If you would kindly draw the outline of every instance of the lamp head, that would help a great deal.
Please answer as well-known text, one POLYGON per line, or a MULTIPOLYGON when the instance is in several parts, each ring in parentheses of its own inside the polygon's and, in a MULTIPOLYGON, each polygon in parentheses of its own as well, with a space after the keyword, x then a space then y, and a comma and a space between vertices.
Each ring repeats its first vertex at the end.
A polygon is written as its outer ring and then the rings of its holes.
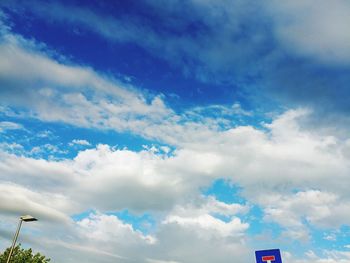
POLYGON ((25 216, 21 216, 20 219, 25 222, 39 221, 37 220, 39 219, 37 219, 32 216, 28 215, 23 215, 25 216))

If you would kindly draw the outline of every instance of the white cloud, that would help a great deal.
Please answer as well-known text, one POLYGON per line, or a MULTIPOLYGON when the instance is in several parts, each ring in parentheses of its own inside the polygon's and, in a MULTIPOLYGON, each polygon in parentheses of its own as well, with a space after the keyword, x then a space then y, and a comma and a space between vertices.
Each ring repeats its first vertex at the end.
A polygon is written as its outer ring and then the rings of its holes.
POLYGON ((333 227, 339 227, 347 223, 346 217, 350 216, 350 202, 347 200, 341 200, 337 194, 312 190, 309 190, 304 192, 298 192, 293 195, 272 195, 266 198, 261 198, 264 199, 261 203, 268 203, 266 210, 266 217, 270 220, 278 222, 281 225, 288 227, 302 227, 302 219, 305 218, 310 223, 315 226, 320 226, 332 228, 333 227))
POLYGON ((52 138, 56 136, 52 134, 54 133, 53 132, 49 130, 45 130, 43 131, 42 131, 36 134, 37 137, 42 138, 52 138))
MULTIPOLYGON (((156 242, 146 242, 142 237, 132 246, 120 248, 119 243, 112 243, 108 253, 127 256, 140 245, 143 251, 148 250, 159 254, 159 259, 144 252, 141 258, 185 262, 188 258, 209 263, 217 256, 217 262, 227 262, 227 255, 242 255, 246 253, 243 234, 247 228, 249 222, 242 222, 237 215, 247 212, 248 207, 237 204, 226 204, 211 197, 206 198, 198 197, 202 188, 207 187, 216 179, 225 178, 242 187, 242 194, 250 204, 260 204, 265 214, 264 220, 276 222, 284 228, 284 237, 306 240, 309 235, 307 227, 302 223, 305 219, 315 226, 332 229, 347 223, 350 202, 347 185, 342 182, 347 179, 349 158, 346 150, 348 146, 335 138, 321 135, 303 130, 298 124, 298 118, 308 113, 297 110, 287 112, 267 126, 268 133, 251 127, 239 127, 219 132, 212 131, 204 144, 200 139, 185 143, 169 155, 159 153, 150 147, 139 152, 111 148, 106 145, 100 145, 95 148, 80 151, 73 160, 50 161, 12 155, 7 153, 0 153, 0 171, 5 190, 9 184, 16 184, 6 201, 8 207, 14 205, 17 210, 8 213, 20 213, 24 207, 27 212, 43 213, 44 208, 55 206, 54 211, 67 216, 91 209, 96 209, 102 212, 115 211, 126 208, 133 211, 161 211, 165 217, 153 237, 156 242), (185 240, 194 245, 192 249, 177 245, 185 240), (194 254, 196 250, 209 252, 196 259, 194 254), (34 196, 35 203, 23 203, 27 196, 34 196), (220 220, 215 214, 230 216, 227 221, 220 220), (52 198, 58 194, 66 198, 52 198), (21 201, 16 205, 16 197, 21 201), (189 205, 189 200, 196 200, 189 205)), ((87 220, 81 227, 90 228, 87 232, 93 235, 96 243, 86 244, 87 247, 96 247, 107 237, 103 234, 106 230, 105 223, 120 224, 118 220, 107 216, 105 221, 98 217, 87 220)), ((122 226, 115 234, 119 231, 127 231, 132 239, 141 234, 127 226, 122 226)))
POLYGON ((77 145, 84 146, 88 146, 92 145, 86 140, 78 139, 73 139, 75 140, 71 140, 73 141, 69 143, 70 146, 77 145))
MULTIPOLYGON (((50 161, 28 158, 1 153, 0 171, 4 183, 14 183, 19 186, 11 194, 21 196, 23 186, 31 192, 61 194, 72 200, 70 209, 59 207, 56 212, 66 216, 92 208, 102 211, 115 211, 126 208, 135 211, 170 211, 175 205, 182 205, 198 195, 202 187, 207 187, 216 179, 225 178, 242 187, 242 193, 249 202, 261 205, 266 214, 265 219, 275 221, 286 228, 285 235, 297 239, 307 239, 309 233, 302 223, 303 218, 319 226, 333 228, 345 223, 350 199, 346 185, 342 183, 347 177, 349 170, 349 145, 332 136, 326 136, 303 130, 298 121, 309 112, 303 109, 287 111, 265 127, 267 132, 248 126, 240 126, 223 130, 217 128, 226 121, 206 117, 201 114, 207 111, 218 111, 222 114, 248 114, 235 104, 230 108, 220 107, 196 108, 179 115, 166 106, 161 96, 149 98, 133 89, 120 85, 114 80, 99 74, 89 68, 55 61, 43 51, 38 51, 34 45, 13 35, 7 35, 0 45, 0 53, 3 58, 0 63, 0 73, 4 80, 10 84, 8 89, 2 90, 2 103, 26 108, 32 111, 20 113, 45 121, 60 121, 82 127, 90 127, 120 131, 129 131, 150 138, 155 138, 178 146, 170 155, 161 154, 151 147, 139 152, 127 150, 117 150, 105 145, 79 152, 74 160, 50 161), (29 96, 19 95, 18 89, 29 96), (309 200, 310 206, 304 204, 304 199, 309 200), (294 189, 305 189, 293 194, 294 189), (92 93, 85 94, 86 89, 92 93), (29 84, 22 87, 23 82, 29 84), (324 200, 320 204, 318 198, 324 200)), ((172 232, 176 229, 184 235, 196 233, 195 238, 204 239, 194 229, 202 229, 227 237, 244 232, 247 226, 234 216, 237 212, 243 212, 246 208, 236 204, 225 204, 216 200, 209 200, 205 207, 200 208, 203 213, 190 215, 170 214, 162 227, 172 232), (213 212, 231 216, 231 222, 224 222, 214 217, 213 212)), ((26 205, 29 211, 40 213, 48 205, 38 202, 26 205)), ((46 149, 57 153, 57 146, 46 144, 46 149)), ((87 141, 76 140, 70 143, 87 145, 87 141)), ((2 147, 2 151, 10 151, 8 147, 2 147)), ((176 257, 169 260, 177 261, 176 257)))
MULTIPOLYGON (((338 226, 343 223, 344 214, 349 202, 349 195, 346 187, 342 182, 349 172, 348 157, 345 150, 347 146, 334 138, 322 136, 302 130, 298 125, 298 118, 305 113, 301 111, 289 111, 276 119, 271 125, 267 126, 270 130, 268 134, 251 127, 239 127, 220 132, 211 131, 203 145, 201 135, 190 143, 186 142, 169 156, 158 153, 151 148, 138 152, 127 150, 114 149, 103 144, 92 149, 80 151, 74 160, 50 161, 40 160, 3 154, 0 169, 5 180, 19 184, 26 184, 41 190, 63 191, 82 204, 89 204, 90 208, 97 208, 102 211, 126 208, 138 210, 169 210, 176 204, 197 196, 201 187, 207 187, 216 179, 225 178, 242 187, 242 193, 249 202, 260 204, 278 219, 278 214, 290 221, 289 225, 297 225, 300 216, 289 216, 290 210, 295 204, 302 204, 303 198, 307 198, 316 206, 305 212, 305 216, 315 224, 325 225, 327 220, 331 223, 326 226, 338 226), (324 205, 330 207, 337 202, 341 202, 334 207, 329 215, 321 213, 324 205), (316 211, 318 198, 323 198, 323 203, 319 205, 320 211, 316 211), (33 184, 34 178, 40 178, 39 182, 33 184), (305 189, 295 193, 295 189, 305 189)), ((241 206, 213 202, 206 205, 216 212, 224 214, 244 210, 241 206)), ((170 130, 169 136, 178 131, 170 130)), ((196 132, 188 130, 189 134, 196 132)))
POLYGON ((49 256, 55 261, 64 259, 65 262, 75 262, 79 261, 90 262, 187 262, 212 262, 214 258, 218 262, 227 262, 227 258, 235 256, 239 258, 237 262, 245 262, 247 250, 241 242, 242 236, 234 236, 226 237, 221 235, 217 236, 212 233, 205 231, 197 225, 161 224, 155 235, 145 235, 136 230, 130 225, 121 221, 117 216, 95 213, 81 220, 63 228, 60 224, 47 225, 39 221, 35 226, 32 224, 26 224, 25 229, 29 230, 40 229, 41 236, 32 238, 23 230, 20 238, 25 238, 26 244, 30 244, 34 251, 38 250, 49 256))
POLYGON ((56 21, 67 23, 86 29, 110 41, 126 43, 136 43, 154 54, 183 67, 184 72, 191 73, 203 81, 224 78, 220 73, 241 72, 240 66, 255 60, 256 57, 269 60, 276 55, 271 52, 265 57, 258 53, 268 42, 267 35, 276 37, 283 49, 324 62, 339 64, 348 64, 350 59, 350 36, 346 27, 350 23, 348 15, 350 6, 346 0, 338 0, 330 2, 326 0, 272 1, 261 4, 255 1, 201 1, 194 0, 183 3, 176 1, 171 4, 160 1, 145 1, 148 9, 158 13, 158 17, 164 24, 164 28, 155 29, 146 21, 141 21, 132 16, 127 18, 123 16, 119 17, 108 16, 81 6, 64 6, 58 3, 44 3, 34 2, 29 5, 21 5, 40 17, 49 16, 56 21), (195 21, 208 30, 199 30, 194 32, 193 36, 188 34, 172 35, 165 29, 184 30, 195 21), (184 58, 192 62, 192 67, 182 65, 184 58), (67 10, 76 14, 69 17, 67 10), (178 19, 179 14, 183 14, 182 19, 178 19), (246 32, 242 32, 242 23, 244 28, 246 32), (241 35, 247 33, 246 37, 241 35))
POLYGON ((60 211, 69 211, 72 206, 71 202, 67 198, 62 195, 42 192, 35 192, 18 185, 0 183, 0 208, 3 213, 7 213, 17 215, 17 216, 26 214, 30 214, 42 220, 49 220, 54 222, 64 223, 68 224, 71 220, 66 214, 60 211))
POLYGON ((294 263, 334 263, 338 262, 343 263, 349 263, 350 261, 350 253, 348 252, 333 250, 323 250, 322 256, 318 255, 317 255, 312 251, 308 251, 305 258, 301 259, 294 256, 289 253, 283 253, 283 260, 286 261, 294 263))
POLYGON ((20 154, 24 152, 24 147, 20 144, 13 142, 14 143, 1 142, 0 145, 0 149, 3 151, 14 153, 18 153, 20 154))
POLYGON ((332 234, 324 235, 323 239, 330 241, 336 241, 337 239, 337 237, 335 233, 330 233, 332 234))
MULTIPOLYGON (((74 159, 54 160, 37 159, 9 154, 12 149, 23 149, 20 144, 0 144, 0 191, 0 207, 3 214, 33 214, 48 221, 43 227, 47 239, 42 239, 45 250, 60 260, 64 254, 66 262, 101 262, 100 256, 105 255, 105 262, 145 261, 152 262, 227 262, 227 258, 234 258, 237 263, 246 262, 249 251, 244 234, 250 224, 239 219, 238 214, 247 212, 248 206, 223 203, 211 197, 207 199, 199 197, 201 189, 210 186, 215 179, 224 178, 242 187, 242 194, 249 202, 261 206, 265 214, 264 220, 276 222, 284 228, 283 236, 304 241, 309 235, 307 227, 302 223, 305 219, 316 226, 333 229, 348 223, 350 200, 347 182, 349 172, 350 144, 332 136, 326 136, 305 130, 299 125, 299 118, 309 113, 303 109, 287 111, 265 127, 267 131, 248 126, 231 127, 229 122, 226 130, 219 130, 220 124, 228 124, 222 116, 251 115, 236 103, 231 107, 211 106, 204 108, 194 108, 180 116, 167 106, 161 96, 150 97, 110 77, 100 74, 89 67, 73 64, 64 59, 58 61, 52 58, 47 50, 16 35, 2 32, 3 38, 0 44, 0 76, 5 88, 0 91, 2 104, 27 109, 20 112, 21 116, 38 118, 43 121, 61 122, 83 127, 126 131, 176 145, 176 149, 169 154, 169 148, 165 148, 162 154, 154 147, 147 147, 142 151, 137 152, 125 149, 115 149, 105 145, 99 145, 95 148, 80 151, 74 159), (115 216, 102 213, 126 209, 139 212, 160 211, 164 218, 153 235, 145 235, 115 216), (75 223, 71 222, 70 216, 91 209, 102 211, 75 223), (50 221, 56 218, 70 223, 64 230, 50 221), (218 117, 210 118, 203 116, 203 112, 219 112, 218 117), (230 217, 227 221, 220 220, 216 214, 230 217), (193 204, 188 202, 195 199, 199 203, 193 204)), ((290 258, 290 262, 349 262, 349 255, 342 252, 330 252, 324 259, 310 252, 306 261, 290 258)), ((201 1, 197 3, 203 13, 221 17, 223 11, 221 2, 201 1)), ((78 10, 77 16, 71 17, 81 23, 98 20, 94 14, 78 10)), ((209 43, 209 51, 203 59, 216 62, 218 51, 223 51, 221 44, 212 49, 209 43)), ((110 34, 118 21, 113 20, 105 28, 99 24, 94 30, 104 30, 102 34, 110 34)), ((170 50, 188 47, 187 39, 180 39, 170 50)), ((327 59, 323 47, 311 54, 327 59)), ((125 41, 133 40, 132 31, 125 30, 125 41)), ((58 146, 47 144, 46 149, 57 153, 58 146)), ((70 143, 87 145, 88 141, 76 140, 70 143)), ((187 49, 197 54, 203 50, 195 47, 187 49)), ((339 61, 338 55, 345 50, 343 45, 333 60, 339 61)), ((148 45, 152 45, 154 40, 151 34, 148 45)), ((13 124, 1 123, 5 126, 14 128, 13 124)), ((232 50, 230 44, 224 50, 232 50)), ((229 22, 228 26, 239 26, 229 22)), ((235 13, 234 6, 229 11, 235 13)), ((208 19, 209 24, 215 20, 208 19)), ((41 150, 36 147, 33 152, 41 150)))
POLYGON ((163 224, 177 224, 183 227, 199 228, 198 229, 199 232, 205 231, 213 234, 214 235, 218 234, 218 235, 223 237, 234 236, 241 236, 244 231, 248 229, 248 224, 243 224, 239 218, 235 218, 228 222, 225 222, 210 215, 206 214, 207 215, 201 215, 194 217, 183 217, 176 215, 171 215, 167 217, 163 224))
POLYGON ((156 241, 152 236, 144 235, 140 232, 134 230, 130 224, 125 224, 115 216, 111 215, 95 214, 90 214, 89 217, 83 219, 77 222, 81 231, 81 235, 90 240, 94 240, 100 242, 106 243, 111 242, 116 242, 131 243, 144 242, 147 244, 152 244, 156 242, 156 241))
POLYGON ((153 54, 174 64, 182 67, 185 74, 191 73, 204 82, 211 78, 217 79, 214 72, 224 73, 231 72, 232 68, 240 72, 240 65, 247 57, 250 63, 254 58, 256 51, 266 38, 262 32, 255 32, 248 26, 249 33, 242 37, 243 30, 240 25, 245 20, 259 15, 258 11, 264 10, 259 5, 245 1, 222 1, 218 2, 193 0, 182 3, 175 1, 171 4, 163 1, 144 1, 148 10, 156 12, 164 25, 156 30, 147 20, 143 21, 132 16, 124 16, 116 17, 101 13, 96 10, 92 11, 83 6, 72 5, 68 6, 57 3, 43 3, 34 1, 29 5, 22 3, 22 8, 26 8, 37 16, 45 18, 48 16, 55 21, 72 24, 79 28, 89 31, 112 42, 135 43, 153 54), (185 32, 193 22, 197 22, 204 27, 193 34, 170 34, 167 29, 185 32), (74 12, 76 16, 68 16, 69 12, 74 12), (231 40, 237 37, 237 41, 231 40), (184 63, 187 59, 190 63, 184 63), (172 19, 165 19, 172 16, 172 19))
POLYGON ((172 206, 181 195, 188 192, 193 186, 182 186, 180 177, 171 178, 157 170, 158 163, 162 161, 165 157, 157 155, 151 152, 143 151, 138 153, 127 150, 115 150, 105 145, 101 145, 94 149, 81 151, 74 160, 50 161, 12 155, 5 153, 0 154, 2 180, 6 182, 12 182, 42 191, 48 191, 65 194, 73 200, 78 201, 82 209, 96 208, 103 210, 118 210, 124 208, 139 210, 149 209, 162 210, 172 206))
POLYGON ((129 131, 151 139, 157 139, 175 145, 183 141, 190 141, 196 138, 203 138, 219 127, 221 120, 200 116, 193 122, 190 116, 179 116, 173 110, 166 106, 161 96, 147 96, 126 84, 120 84, 117 80, 97 73, 90 68, 56 61, 49 56, 49 52, 38 48, 39 44, 30 42, 12 34, 6 34, 0 45, 0 54, 2 58, 0 62, 0 75, 5 88, 0 91, 0 102, 4 108, 10 106, 17 109, 17 113, 11 112, 17 116, 36 118, 46 122, 61 122, 80 127, 106 129, 110 129, 119 132, 129 131))
POLYGON ((72 65, 55 61, 44 51, 38 51, 38 44, 31 43, 15 35, 7 34, 0 44, 0 52, 2 59, 0 63, 0 75, 5 88, 1 90, 1 105, 19 106, 29 111, 20 111, 20 115, 34 117, 44 121, 59 121, 83 127, 97 127, 103 129, 113 129, 119 131, 131 130, 142 134, 145 129, 145 135, 151 135, 154 130, 153 125, 167 119, 171 120, 174 113, 167 107, 159 96, 148 98, 143 94, 134 90, 130 87, 123 86, 115 80, 98 74, 88 67, 72 65))
MULTIPOLYGON (((73 177, 74 173, 71 168, 63 162, 55 161, 51 161, 40 159, 36 159, 28 157, 18 156, 11 154, 0 152, 0 162, 1 182, 6 183, 12 183, 38 193, 47 193, 65 195, 71 185, 73 188, 76 184, 76 178, 73 177)), ((76 207, 80 207, 75 205, 75 200, 69 199, 69 203, 76 207)), ((67 212, 72 212, 75 210, 64 211, 67 212)), ((16 191, 12 193, 15 195, 16 191)), ((15 201, 8 203, 10 204, 15 201)))
POLYGON ((238 204, 228 204, 218 201, 210 196, 208 197, 202 197, 195 202, 189 203, 183 206, 176 206, 166 217, 162 222, 162 224, 176 224, 185 228, 190 228, 194 231, 198 231, 197 234, 201 236, 204 231, 203 238, 210 238, 213 236, 218 236, 227 237, 231 236, 238 237, 242 237, 243 234, 248 228, 250 224, 242 222, 240 218, 236 216, 238 213, 247 212, 248 207, 238 204), (216 217, 217 214, 228 216, 229 218, 226 222, 216 217))
POLYGON ((17 130, 24 129, 24 127, 20 124, 12 122, 5 121, 1 121, 3 122, 0 122, 0 133, 8 130, 17 130))
POLYGON ((311 57, 323 62, 341 64, 349 64, 350 60, 350 34, 347 26, 350 22, 349 14, 350 10, 350 5, 348 1, 342 0, 329 1, 325 0, 318 1, 314 0, 304 0, 300 1, 269 1, 266 5, 275 20, 274 26, 276 31, 276 35, 283 45, 293 52, 311 57))
POLYGON ((225 203, 217 200, 213 197, 209 196, 207 201, 202 208, 212 213, 216 213, 227 216, 235 215, 239 213, 245 213, 249 210, 248 206, 246 206, 239 204, 235 203, 231 204, 225 203))

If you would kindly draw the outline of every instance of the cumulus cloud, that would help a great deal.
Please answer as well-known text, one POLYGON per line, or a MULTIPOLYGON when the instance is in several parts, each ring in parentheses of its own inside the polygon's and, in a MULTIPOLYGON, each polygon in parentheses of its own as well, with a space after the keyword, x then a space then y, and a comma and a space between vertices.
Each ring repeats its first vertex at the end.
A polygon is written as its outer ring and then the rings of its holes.
POLYGON ((125 208, 136 210, 161 210, 170 208, 181 196, 188 197, 193 189, 193 185, 182 184, 182 176, 174 171, 165 173, 160 166, 166 157, 158 155, 151 150, 138 152, 114 149, 106 145, 99 145, 96 149, 81 151, 74 160, 50 161, 2 153, 0 169, 2 173, 2 180, 6 182, 14 182, 35 189, 65 194, 75 201, 79 200, 80 209, 97 208, 101 210, 110 210, 114 211, 125 208))
POLYGON ((210 216, 204 210, 196 209, 197 216, 191 220, 182 213, 178 215, 177 219, 185 219, 186 223, 172 220, 179 209, 188 213, 194 213, 186 207, 182 208, 178 207, 167 216, 153 234, 144 234, 134 229, 132 225, 124 222, 116 216, 104 214, 98 212, 89 214, 87 217, 62 227, 62 224, 44 224, 40 221, 40 226, 26 225, 26 229, 35 229, 41 233, 40 237, 31 238, 25 231, 21 236, 35 250, 43 251, 54 260, 62 260, 63 257, 66 262, 75 262, 80 259, 89 262, 211 262, 215 257, 218 262, 227 262, 227 257, 236 255, 241 258, 236 262, 243 262, 247 251, 242 243, 244 239, 242 234, 248 226, 237 218, 229 222, 225 222, 210 216))
MULTIPOLYGON (((117 260, 115 256, 130 257, 132 250, 143 251, 135 261, 148 260, 188 262, 211 262, 216 258, 217 262, 227 262, 227 255, 241 255, 243 260, 248 252, 243 235, 250 225, 239 217, 250 210, 248 205, 222 203, 213 197, 201 197, 201 189, 210 186, 213 181, 224 178, 242 187, 241 195, 250 203, 258 205, 263 209, 265 222, 277 222, 283 229, 284 237, 300 240, 307 240, 309 233, 304 220, 320 228, 335 229, 347 222, 350 200, 347 185, 342 182, 348 177, 349 165, 348 145, 334 137, 320 135, 303 129, 299 124, 299 119, 308 112, 304 110, 292 110, 281 115, 265 127, 266 131, 250 127, 238 127, 223 131, 210 132, 216 136, 208 136, 204 145, 200 139, 185 143, 168 155, 149 147, 137 152, 125 149, 116 149, 106 145, 100 145, 95 148, 80 151, 74 159, 50 160, 35 159, 2 152, 0 170, 3 188, 2 207, 7 214, 33 213, 49 219, 59 215, 63 219, 90 209, 106 212, 115 212, 125 208, 138 213, 153 212, 165 216, 158 225, 157 231, 149 236, 138 232, 117 218, 99 214, 80 220, 77 226, 70 226, 74 240, 63 238, 61 249, 66 249, 68 243, 77 244, 82 240, 94 240, 75 249, 80 251, 87 250, 99 258, 91 248, 102 246, 111 237, 113 242, 102 252, 114 255, 105 260, 117 260), (120 235, 134 245, 123 247, 116 239, 120 235), (111 225, 113 235, 105 234, 111 225), (81 237, 83 232, 91 238, 81 237), (186 241, 193 246, 182 245, 186 241), (223 221, 220 215, 227 219, 223 221)), ((57 256, 47 244, 45 250, 57 256)))
POLYGON ((235 203, 231 204, 226 203, 216 200, 213 196, 209 196, 208 200, 202 208, 203 209, 207 210, 208 212, 215 213, 227 216, 230 216, 235 215, 239 213, 243 214, 247 212, 250 208, 247 206, 235 203))
MULTIPOLYGON (((104 211, 116 211, 120 209, 127 208, 137 211, 158 210, 169 210, 175 205, 198 196, 202 187, 208 187, 216 179, 225 178, 242 187, 242 195, 251 202, 261 204, 271 216, 280 223, 285 224, 278 216, 287 220, 293 220, 299 225, 302 214, 311 222, 324 226, 328 220, 327 227, 335 227, 345 223, 342 219, 345 215, 339 212, 346 208, 349 197, 347 187, 342 183, 347 177, 349 169, 348 160, 348 145, 333 137, 319 135, 302 130, 297 119, 307 113, 301 110, 287 112, 265 127, 269 129, 267 133, 252 127, 239 127, 224 131, 212 132, 213 136, 207 137, 205 145, 200 139, 185 143, 169 155, 148 149, 137 152, 125 149, 115 149, 106 145, 100 145, 95 148, 81 151, 73 160, 49 161, 2 153, 0 170, 4 181, 28 186, 32 189, 64 193, 79 204, 80 210, 94 208, 104 211), (305 208, 306 212, 301 212, 305 205, 299 208, 300 216, 290 216, 292 208, 306 198, 310 199, 313 208, 305 208), (317 216, 322 209, 331 209, 331 213, 317 216), (337 200, 342 200, 342 206, 336 206, 337 200), (321 197, 322 203, 317 203, 321 197), (300 189, 297 193, 294 189, 300 189), (276 207, 271 206, 275 202, 276 207)), ((246 208, 239 205, 228 205, 210 198, 205 207, 212 212, 227 215, 237 212, 244 212, 246 208)))
POLYGON ((83 260, 87 262, 211 262, 215 257, 218 262, 226 262, 228 257, 235 255, 239 257, 238 262, 244 262, 246 250, 240 241, 242 237, 236 236, 224 237, 221 235, 217 237, 210 232, 204 231, 199 232, 196 225, 182 225, 170 223, 162 224, 158 230, 153 236, 145 235, 134 229, 131 225, 124 223, 114 215, 96 214, 90 214, 88 217, 77 222, 70 227, 65 232, 59 239, 45 238, 40 239, 37 245, 33 242, 35 247, 41 246, 50 254, 53 259, 62 259, 63 254, 66 262, 75 262, 78 260, 83 260))
MULTIPOLYGON (((233 217, 227 222, 223 221, 217 218, 211 214, 217 212, 217 207, 204 206, 198 208, 190 206, 181 207, 176 207, 173 211, 168 214, 167 217, 163 220, 162 224, 173 224, 178 225, 184 228, 193 228, 193 231, 198 231, 197 235, 201 236, 204 231, 206 233, 203 234, 204 238, 210 236, 227 238, 228 237, 236 237, 234 238, 242 237, 243 233, 248 229, 249 225, 248 223, 241 222, 240 218, 233 216, 238 211, 235 209, 234 213, 229 213, 233 217)), ((222 206, 223 204, 212 199, 209 199, 209 204, 214 202, 222 206)), ((225 205, 235 207, 241 207, 237 204, 225 205)))
POLYGON ((93 240, 103 243, 113 242, 133 243, 144 242, 150 244, 157 242, 152 236, 145 236, 140 232, 134 230, 130 224, 125 224, 115 216, 111 215, 110 216, 101 214, 91 214, 90 216, 81 220, 77 222, 81 232, 81 235, 90 240, 95 241, 93 240))
POLYGON ((273 195, 266 198, 267 199, 272 198, 267 202, 271 204, 266 209, 266 215, 269 219, 277 222, 281 225, 288 226, 302 226, 302 219, 304 218, 314 226, 333 227, 338 227, 347 224, 346 218, 348 217, 350 204, 348 201, 340 200, 337 194, 311 190, 303 192, 298 192, 292 196, 275 196, 273 195))

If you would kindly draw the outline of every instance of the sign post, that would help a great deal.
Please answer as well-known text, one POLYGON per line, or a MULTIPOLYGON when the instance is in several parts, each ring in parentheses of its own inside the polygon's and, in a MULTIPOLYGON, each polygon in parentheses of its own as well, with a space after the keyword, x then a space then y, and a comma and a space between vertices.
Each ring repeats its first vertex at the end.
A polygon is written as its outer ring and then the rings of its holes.
POLYGON ((256 262, 259 263, 282 263, 282 261, 280 251, 279 249, 273 249, 269 250, 265 250, 255 251, 256 258, 256 262))

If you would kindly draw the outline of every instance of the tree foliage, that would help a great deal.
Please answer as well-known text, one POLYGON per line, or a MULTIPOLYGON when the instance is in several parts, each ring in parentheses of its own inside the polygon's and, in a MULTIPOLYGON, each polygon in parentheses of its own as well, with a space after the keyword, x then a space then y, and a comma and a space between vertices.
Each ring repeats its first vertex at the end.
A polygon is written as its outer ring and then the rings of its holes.
MULTIPOLYGON (((50 259, 39 253, 33 254, 32 248, 26 249, 21 248, 19 243, 14 249, 13 253, 11 257, 10 263, 46 263, 50 262, 50 259)), ((10 250, 10 248, 7 248, 4 253, 0 254, 0 263, 6 263, 10 250)))

